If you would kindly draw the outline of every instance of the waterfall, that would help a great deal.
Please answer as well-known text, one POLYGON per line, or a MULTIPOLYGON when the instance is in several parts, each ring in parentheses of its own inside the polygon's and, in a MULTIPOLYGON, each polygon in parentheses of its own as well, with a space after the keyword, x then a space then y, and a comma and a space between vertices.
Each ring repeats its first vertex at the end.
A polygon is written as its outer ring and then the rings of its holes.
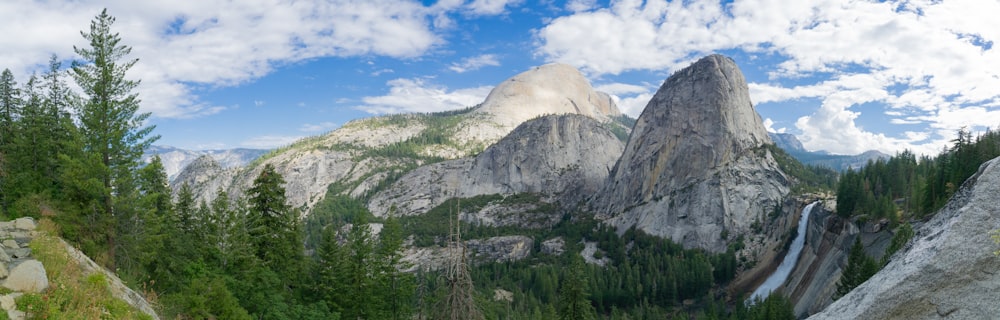
POLYGON ((785 257, 774 273, 770 275, 762 285, 755 290, 747 302, 751 302, 758 297, 762 300, 766 298, 771 292, 783 284, 793 269, 799 257, 804 246, 809 215, 813 208, 819 201, 808 204, 802 211, 800 219, 797 227, 797 236, 793 241, 785 257))

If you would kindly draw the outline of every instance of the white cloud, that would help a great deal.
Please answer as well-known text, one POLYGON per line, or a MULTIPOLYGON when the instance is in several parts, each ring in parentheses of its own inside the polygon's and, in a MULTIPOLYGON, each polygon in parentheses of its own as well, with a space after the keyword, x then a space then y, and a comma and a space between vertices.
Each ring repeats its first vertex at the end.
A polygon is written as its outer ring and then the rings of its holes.
POLYGON ((121 34, 123 44, 134 47, 131 57, 141 59, 128 76, 143 80, 138 90, 143 101, 142 109, 163 118, 184 118, 220 112, 224 107, 206 105, 192 94, 192 86, 229 86, 251 81, 270 73, 275 66, 320 57, 337 57, 377 55, 401 58, 417 57, 443 42, 430 24, 430 16, 439 13, 416 2, 403 0, 372 1, 354 0, 310 1, 251 0, 245 1, 195 1, 179 2, 168 0, 133 1, 6 1, 0 2, 0 31, 1 65, 23 75, 35 70, 54 52, 64 59, 74 57, 72 46, 86 46, 78 31, 89 27, 89 21, 105 7, 117 18, 112 30, 121 34))
POLYGON ((567 10, 574 12, 578 12, 590 10, 596 7, 596 0, 570 0, 565 5, 567 10))
POLYGON ((428 83, 421 79, 400 79, 390 80, 387 84, 390 88, 388 94, 381 96, 372 96, 361 98, 364 104, 355 107, 356 109, 375 114, 424 112, 422 113, 460 109, 473 106, 482 102, 492 88, 486 86, 454 90, 449 90, 443 87, 428 83))
POLYGON ((330 122, 322 122, 317 124, 303 124, 299 130, 303 132, 316 133, 330 131, 340 126, 336 123, 330 122))
POLYGON ((785 133, 788 129, 784 127, 776 129, 773 127, 775 123, 772 119, 768 118, 767 118, 763 120, 763 125, 764 125, 767 132, 776 133, 785 133))
POLYGON ((474 15, 497 15, 505 12, 507 6, 514 6, 520 3, 520 0, 473 0, 467 7, 469 12, 474 15))
POLYGON ((634 118, 638 118, 644 110, 648 103, 653 98, 653 93, 646 92, 635 95, 622 97, 618 95, 611 95, 612 100, 615 102, 621 112, 634 118))
POLYGON ((251 138, 240 143, 240 147, 258 149, 271 149, 289 145, 304 137, 302 136, 294 136, 272 135, 264 135, 251 138))
POLYGON ((486 66, 501 66, 495 54, 484 54, 478 56, 466 58, 459 62, 454 63, 448 68, 451 70, 458 73, 462 73, 479 69, 486 66))
MULTIPOLYGON (((585 11, 558 18, 536 32, 538 42, 537 53, 550 60, 573 64, 594 75, 617 74, 632 70, 677 70, 699 56, 725 50, 738 50, 777 61, 768 83, 750 83, 752 98, 757 104, 803 98, 817 98, 823 103, 819 110, 796 121, 805 147, 847 153, 871 149, 892 152, 907 148, 934 153, 940 146, 928 145, 949 139, 943 135, 961 125, 997 125, 996 111, 990 108, 1000 97, 1000 28, 996 28, 995 13, 1000 11, 1000 2, 985 0, 961 2, 923 1, 801 1, 751 0, 732 2, 706 1, 622 0, 612 2, 609 8, 585 11), (856 125, 859 104, 868 102, 886 106, 904 116, 892 121, 898 124, 920 121, 927 123, 930 137, 916 140, 913 136, 891 137, 856 125), (967 121, 957 121, 958 117, 978 117, 967 121)), ((876 113, 884 110, 863 110, 876 113)))

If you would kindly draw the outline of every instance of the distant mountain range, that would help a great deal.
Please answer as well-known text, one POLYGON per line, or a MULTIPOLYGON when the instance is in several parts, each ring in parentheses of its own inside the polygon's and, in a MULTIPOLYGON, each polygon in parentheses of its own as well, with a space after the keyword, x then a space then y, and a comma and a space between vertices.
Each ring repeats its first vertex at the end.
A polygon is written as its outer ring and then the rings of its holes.
POLYGON ((807 151, 799 140, 794 135, 786 133, 769 133, 768 134, 777 146, 781 148, 800 161, 805 164, 828 167, 838 171, 844 171, 850 168, 856 169, 864 167, 870 160, 883 159, 888 159, 890 155, 874 150, 870 150, 857 155, 841 155, 831 154, 825 151, 807 151))
POLYGON ((221 150, 187 150, 169 146, 159 146, 155 145, 148 148, 145 152, 142 158, 143 163, 147 163, 151 161, 152 157, 158 155, 161 159, 169 180, 173 181, 176 176, 189 164, 199 157, 206 155, 211 156, 218 164, 224 168, 229 168, 243 166, 270 151, 261 149, 249 149, 241 148, 221 150))

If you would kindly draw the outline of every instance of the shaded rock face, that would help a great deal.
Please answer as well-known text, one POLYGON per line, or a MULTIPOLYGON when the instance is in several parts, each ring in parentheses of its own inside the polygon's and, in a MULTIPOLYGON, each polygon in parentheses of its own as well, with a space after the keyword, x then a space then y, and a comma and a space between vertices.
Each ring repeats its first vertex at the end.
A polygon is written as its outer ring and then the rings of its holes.
MULTIPOLYGON (((406 175, 390 188, 375 195, 369 203, 369 207, 376 216, 385 216, 394 206, 398 215, 422 214, 453 197, 468 197, 491 194, 538 193, 569 206, 575 205, 601 188, 613 164, 624 148, 622 143, 598 121, 582 115, 552 115, 530 121, 520 126, 509 135, 474 158, 468 158, 442 162, 419 168, 406 175)), ((490 225, 510 225, 505 216, 483 217, 472 215, 465 219, 491 221, 490 225)), ((505 210, 493 210, 501 214, 505 210)))
POLYGON ((615 166, 607 183, 591 203, 599 219, 618 227, 621 232, 633 226, 653 235, 669 238, 689 248, 699 248, 720 252, 726 250, 726 240, 720 237, 724 230, 733 238, 750 232, 750 224, 779 205, 788 191, 788 179, 763 145, 771 143, 760 118, 751 104, 745 78, 732 60, 721 55, 712 55, 702 59, 668 78, 646 107, 638 119, 624 153, 615 166))
POLYGON ((916 228, 914 239, 892 257, 890 263, 871 278, 829 306, 824 311, 808 319, 994 319, 1000 312, 1000 259, 992 253, 996 248, 990 238, 990 232, 1000 227, 1000 157, 983 164, 978 173, 964 183, 959 192, 927 223, 916 228))

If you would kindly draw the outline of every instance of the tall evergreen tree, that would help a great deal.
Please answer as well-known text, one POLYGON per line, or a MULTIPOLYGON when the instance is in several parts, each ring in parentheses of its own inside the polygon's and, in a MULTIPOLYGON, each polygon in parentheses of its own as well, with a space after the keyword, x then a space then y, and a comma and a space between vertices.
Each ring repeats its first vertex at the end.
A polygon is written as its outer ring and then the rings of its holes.
POLYGON ((10 162, 7 155, 12 144, 11 140, 14 135, 15 129, 15 120, 19 113, 21 103, 20 98, 20 93, 12 72, 8 69, 4 69, 0 75, 0 173, 4 173, 0 177, 0 214, 6 214, 10 203, 13 199, 8 195, 10 191, 7 182, 7 174, 12 171, 6 169, 10 162))
POLYGON ((267 163, 248 191, 249 199, 250 227, 248 231, 252 242, 255 254, 265 266, 283 276, 287 286, 295 284, 300 273, 300 269, 303 253, 303 245, 300 224, 296 212, 287 205, 283 178, 275 169, 273 165, 267 163))
MULTIPOLYGON (((132 48, 122 44, 118 33, 112 33, 111 27, 115 20, 105 9, 92 20, 89 32, 81 31, 81 35, 89 42, 89 47, 74 47, 74 51, 85 60, 73 62, 71 75, 86 96, 76 107, 86 152, 96 155, 103 167, 93 172, 104 187, 99 201, 101 218, 91 219, 98 224, 91 226, 93 232, 115 229, 109 228, 115 214, 115 198, 125 198, 134 191, 134 174, 143 151, 159 137, 151 134, 154 126, 142 126, 151 113, 137 113, 140 101, 134 91, 140 81, 126 79, 126 73, 139 60, 126 58, 132 48)), ((107 232, 106 246, 113 257, 115 244, 114 232, 107 232)))
POLYGON ((583 270, 583 263, 579 257, 574 255, 569 268, 563 279, 562 283, 559 290, 559 296, 557 309, 560 320, 587 320, 596 318, 595 310, 589 299, 586 286, 587 282, 583 270))
POLYGON ((379 295, 384 303, 382 310, 386 313, 385 318, 398 320, 411 318, 412 303, 415 286, 415 280, 414 275, 400 271, 400 268, 405 268, 409 266, 402 262, 403 235, 402 226, 398 218, 390 216, 385 222, 379 236, 379 244, 377 249, 378 265, 379 295))
POLYGON ((349 252, 347 263, 347 293, 347 300, 344 307, 343 316, 348 319, 362 319, 375 318, 381 300, 374 296, 376 285, 372 268, 375 264, 375 245, 371 233, 371 228, 364 215, 359 215, 355 220, 347 236, 347 243, 349 252))
POLYGON ((857 236, 852 246, 849 253, 847 266, 843 270, 842 274, 837 286, 837 290, 834 297, 838 298, 844 296, 856 287, 864 282, 878 271, 879 266, 875 260, 867 255, 861 242, 860 236, 857 236))

